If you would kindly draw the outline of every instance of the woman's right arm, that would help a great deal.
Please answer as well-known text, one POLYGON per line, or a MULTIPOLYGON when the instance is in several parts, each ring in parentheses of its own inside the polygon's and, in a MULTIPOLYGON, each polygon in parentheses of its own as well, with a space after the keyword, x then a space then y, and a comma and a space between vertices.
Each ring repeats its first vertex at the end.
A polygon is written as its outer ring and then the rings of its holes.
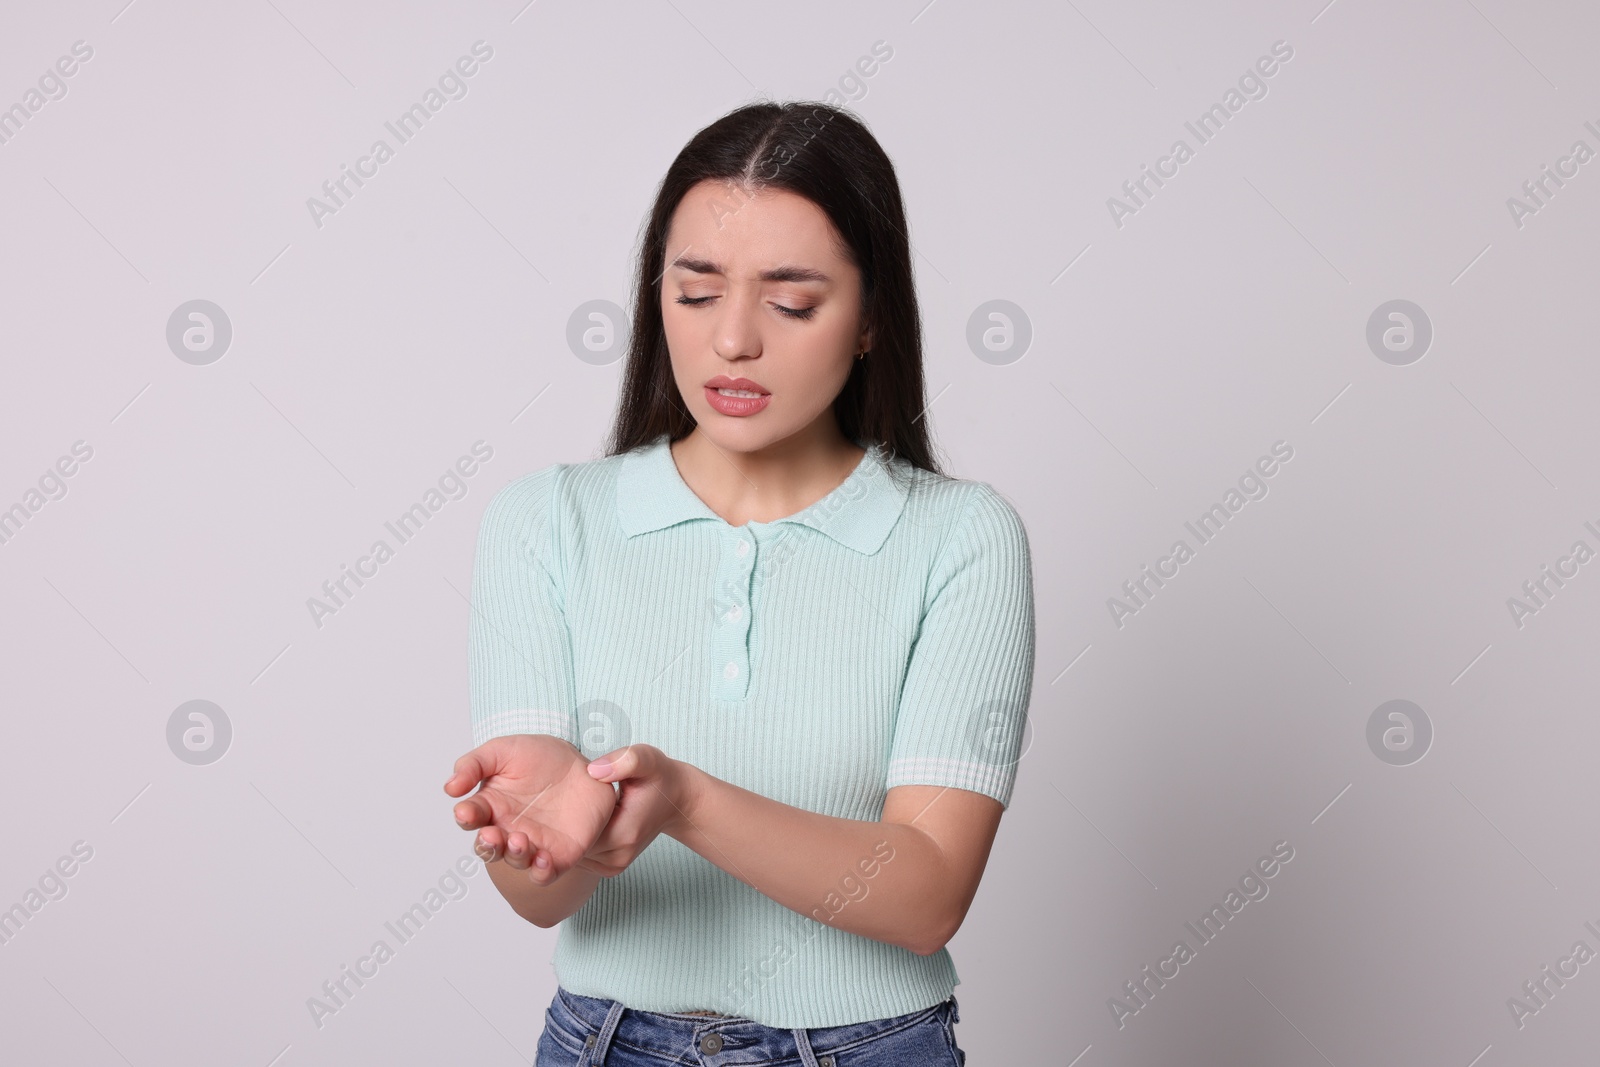
POLYGON ((542 928, 551 928, 580 909, 593 894, 603 876, 576 865, 582 857, 562 858, 561 864, 572 863, 552 883, 540 884, 530 878, 532 858, 526 850, 534 846, 545 856, 557 840, 590 840, 608 820, 614 801, 614 786, 594 780, 587 771, 588 760, 574 744, 552 735, 531 734, 493 740, 459 760, 445 791, 452 795, 481 784, 480 792, 456 807, 458 826, 479 828, 474 845, 497 889, 519 916, 542 928), (540 825, 538 830, 524 824, 513 838, 506 825, 482 826, 492 809, 502 818, 525 816, 540 825), (490 774, 481 783, 475 779, 488 768, 490 774), (514 846, 523 851, 508 856, 508 849, 514 846))
MULTIPOLYGON (((561 464, 554 464, 512 481, 494 496, 484 514, 479 531, 471 599, 469 657, 474 744, 480 744, 497 735, 537 732, 564 737, 584 781, 590 781, 577 740, 570 644, 562 603, 561 574, 551 536, 561 464)), ((581 908, 599 884, 601 876, 573 866, 552 884, 543 887, 530 879, 528 870, 515 868, 497 854, 485 860, 494 885, 519 916, 543 928, 552 927, 581 908)))
POLYGON ((488 863, 486 867, 495 886, 519 916, 541 928, 553 927, 580 909, 594 893, 602 876, 580 868, 573 868, 549 886, 538 886, 530 879, 526 870, 517 870, 498 859, 488 863))

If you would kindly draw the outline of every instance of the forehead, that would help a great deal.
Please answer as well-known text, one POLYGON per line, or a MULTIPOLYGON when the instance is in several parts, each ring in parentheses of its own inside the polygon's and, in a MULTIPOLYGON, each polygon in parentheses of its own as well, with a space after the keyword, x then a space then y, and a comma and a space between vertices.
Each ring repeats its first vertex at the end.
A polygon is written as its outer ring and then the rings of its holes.
POLYGON ((826 213, 811 200, 786 190, 765 188, 753 194, 730 183, 710 180, 698 183, 682 199, 674 212, 667 234, 667 260, 684 253, 710 259, 734 271, 755 270, 770 263, 803 261, 809 265, 839 264, 847 260, 841 255, 840 238, 826 213))

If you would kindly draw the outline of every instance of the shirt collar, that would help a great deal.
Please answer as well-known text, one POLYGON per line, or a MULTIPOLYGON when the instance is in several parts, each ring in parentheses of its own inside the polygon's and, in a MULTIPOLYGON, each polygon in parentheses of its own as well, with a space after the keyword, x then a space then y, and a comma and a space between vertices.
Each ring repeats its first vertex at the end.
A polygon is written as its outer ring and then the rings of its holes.
MULTIPOLYGON (((807 526, 860 553, 871 554, 882 545, 903 510, 907 495, 909 463, 900 457, 889 459, 883 444, 874 442, 847 479, 824 497, 794 515, 753 526, 774 526, 787 523, 807 526)), ((628 538, 690 520, 705 519, 729 525, 688 488, 671 457, 669 437, 664 432, 652 442, 623 454, 617 482, 617 511, 622 530, 628 538)))

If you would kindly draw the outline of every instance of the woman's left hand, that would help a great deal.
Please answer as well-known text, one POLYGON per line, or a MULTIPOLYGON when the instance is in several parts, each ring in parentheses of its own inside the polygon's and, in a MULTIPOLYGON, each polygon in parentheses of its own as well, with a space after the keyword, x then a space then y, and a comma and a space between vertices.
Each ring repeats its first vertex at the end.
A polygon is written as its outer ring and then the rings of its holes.
POLYGON ((603 755, 589 764, 589 774, 600 782, 620 782, 620 793, 607 825, 576 866, 607 878, 620 874, 661 832, 670 835, 688 820, 693 767, 667 756, 660 748, 646 744, 634 744, 603 755))

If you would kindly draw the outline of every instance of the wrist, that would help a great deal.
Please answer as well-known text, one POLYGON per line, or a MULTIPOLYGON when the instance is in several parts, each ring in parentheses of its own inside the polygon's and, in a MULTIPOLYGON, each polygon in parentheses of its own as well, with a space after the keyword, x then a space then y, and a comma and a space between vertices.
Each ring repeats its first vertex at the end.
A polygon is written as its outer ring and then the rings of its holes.
POLYGON ((675 788, 670 798, 676 811, 662 831, 669 836, 682 841, 683 836, 699 823, 699 814, 709 776, 695 765, 679 760, 673 760, 675 788))

